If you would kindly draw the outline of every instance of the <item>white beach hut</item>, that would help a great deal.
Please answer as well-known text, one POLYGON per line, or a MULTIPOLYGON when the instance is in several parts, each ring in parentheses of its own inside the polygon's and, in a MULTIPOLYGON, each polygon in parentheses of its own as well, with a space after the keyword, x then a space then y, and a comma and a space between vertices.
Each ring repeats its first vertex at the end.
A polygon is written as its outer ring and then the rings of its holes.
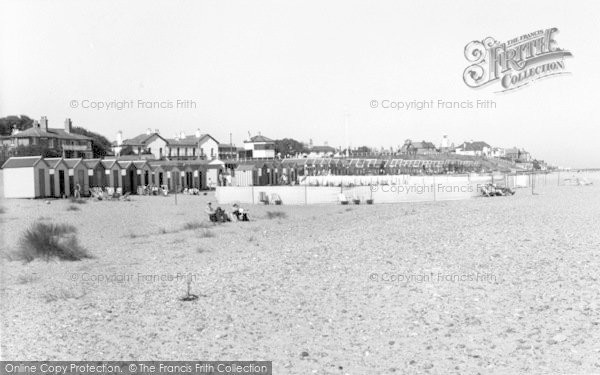
POLYGON ((41 156, 32 156, 28 157, 12 157, 7 160, 2 167, 3 171, 3 190, 5 198, 30 198, 45 197, 50 195, 49 166, 41 156))

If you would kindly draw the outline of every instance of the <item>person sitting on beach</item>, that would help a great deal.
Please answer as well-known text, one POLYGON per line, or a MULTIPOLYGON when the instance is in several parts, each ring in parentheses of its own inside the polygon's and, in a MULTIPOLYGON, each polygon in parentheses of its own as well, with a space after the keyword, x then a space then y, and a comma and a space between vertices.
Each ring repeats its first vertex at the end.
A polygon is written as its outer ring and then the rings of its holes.
POLYGON ((232 216, 236 218, 237 221, 249 221, 248 217, 247 212, 236 203, 233 205, 232 216))
POLYGON ((217 207, 215 214, 216 214, 217 220, 217 221, 222 223, 226 222, 231 221, 229 216, 227 212, 219 207, 217 207))
POLYGON ((214 223, 216 223, 218 220, 217 216, 216 211, 212 206, 212 203, 210 202, 207 203, 207 207, 205 210, 205 214, 206 212, 209 216, 209 220, 214 223))

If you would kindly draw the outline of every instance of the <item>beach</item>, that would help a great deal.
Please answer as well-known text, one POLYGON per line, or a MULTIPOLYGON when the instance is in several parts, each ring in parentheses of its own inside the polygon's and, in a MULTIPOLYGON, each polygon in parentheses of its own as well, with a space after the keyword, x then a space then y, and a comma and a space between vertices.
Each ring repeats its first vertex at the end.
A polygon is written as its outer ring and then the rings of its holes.
POLYGON ((75 225, 80 242, 95 258, 72 262, 36 260, 27 264, 3 258, 0 278, 1 360, 272 360, 274 374, 511 373, 600 373, 599 245, 600 183, 589 186, 538 185, 533 196, 530 189, 518 189, 515 196, 454 201, 364 205, 245 206, 252 221, 214 225, 206 220, 205 205, 215 195, 133 196, 130 201, 91 201, 76 205, 67 200, 0 200, 4 254, 17 248, 20 234, 36 220, 75 225), (188 285, 197 300, 181 301, 188 293, 188 285))

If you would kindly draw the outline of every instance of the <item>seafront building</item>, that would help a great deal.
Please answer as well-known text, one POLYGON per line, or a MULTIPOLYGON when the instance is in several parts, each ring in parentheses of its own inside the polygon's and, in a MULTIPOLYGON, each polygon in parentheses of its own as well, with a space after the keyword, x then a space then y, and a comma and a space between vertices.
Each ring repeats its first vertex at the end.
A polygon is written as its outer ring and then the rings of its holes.
POLYGON ((91 158, 93 155, 91 138, 83 135, 74 133, 71 119, 65 119, 63 128, 50 128, 47 117, 43 116, 39 122, 35 121, 32 127, 21 131, 14 129, 10 135, 0 137, 0 143, 12 153, 20 146, 37 146, 54 152, 58 155, 69 158, 74 157, 78 157, 91 158))

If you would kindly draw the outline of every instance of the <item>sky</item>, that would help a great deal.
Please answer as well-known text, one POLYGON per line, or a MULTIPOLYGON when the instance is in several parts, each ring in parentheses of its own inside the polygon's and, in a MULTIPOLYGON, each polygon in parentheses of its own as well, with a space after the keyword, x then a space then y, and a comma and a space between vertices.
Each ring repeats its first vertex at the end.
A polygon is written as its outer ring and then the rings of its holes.
POLYGON ((177 133, 210 133, 220 142, 240 144, 251 135, 261 134, 274 139, 291 138, 320 145, 345 146, 399 147, 406 139, 427 140, 439 145, 444 134, 456 144, 471 140, 482 140, 496 147, 524 147, 535 157, 563 167, 600 167, 598 98, 600 49, 600 1, 492 1, 313 1, 170 0, 166 1, 68 1, 0 0, 0 116, 25 114, 33 118, 48 117, 50 127, 62 127, 65 118, 114 140, 119 129, 127 139, 150 129, 159 129, 162 136, 172 137, 177 133), (469 88, 463 81, 463 72, 469 64, 463 53, 467 43, 491 36, 502 42, 540 29, 559 28, 555 38, 559 47, 571 51, 573 57, 565 60, 566 74, 537 81, 521 89, 497 94, 499 87, 469 88), (437 108, 438 102, 495 101, 496 109, 437 108), (393 102, 432 101, 436 107, 422 110, 382 108, 393 102), (130 107, 117 110, 117 103, 130 103, 130 107), (111 108, 98 108, 102 103, 113 103, 111 108), (160 108, 146 102, 160 102, 165 108, 160 108))

